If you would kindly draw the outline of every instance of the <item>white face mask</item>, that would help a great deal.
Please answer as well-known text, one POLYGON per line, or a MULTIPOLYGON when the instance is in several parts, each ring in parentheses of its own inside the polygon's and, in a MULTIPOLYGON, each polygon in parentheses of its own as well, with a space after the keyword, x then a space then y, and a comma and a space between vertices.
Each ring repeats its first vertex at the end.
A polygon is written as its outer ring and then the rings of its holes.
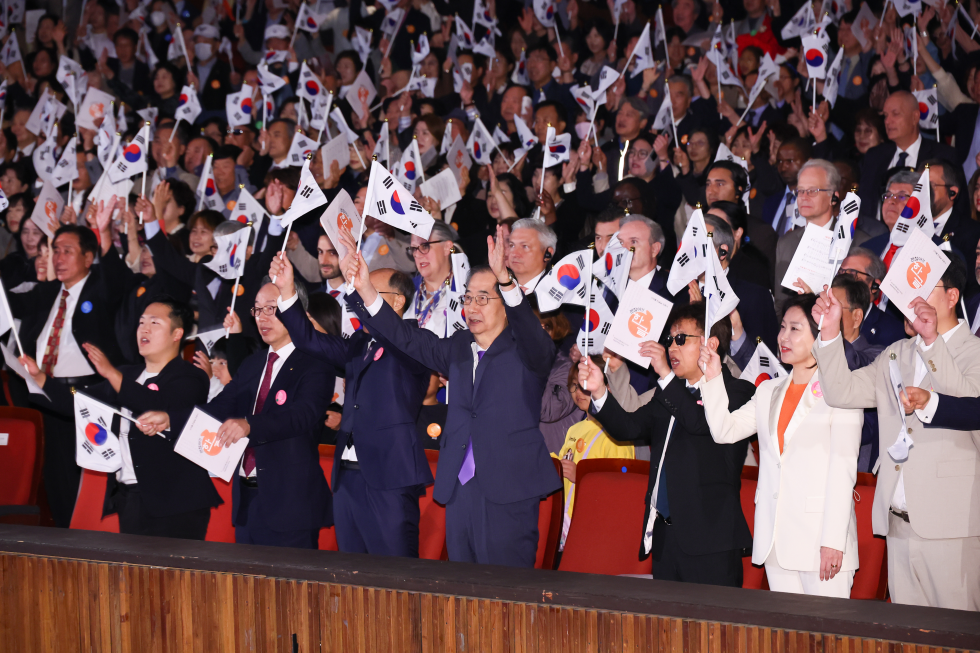
POLYGON ((399 118, 399 123, 398 128, 400 132, 406 129, 411 126, 412 120, 411 116, 403 116, 399 118))
POLYGON ((583 140, 587 138, 590 131, 591 126, 591 122, 581 122, 575 124, 575 130, 577 135, 580 140, 583 140))
POLYGON ((153 11, 150 15, 150 20, 153 26, 158 27, 164 24, 166 20, 166 14, 162 11, 153 11))
POLYGON ((205 61, 211 58, 212 54, 212 48, 211 44, 207 43, 196 43, 195 46, 195 56, 198 60, 205 61))

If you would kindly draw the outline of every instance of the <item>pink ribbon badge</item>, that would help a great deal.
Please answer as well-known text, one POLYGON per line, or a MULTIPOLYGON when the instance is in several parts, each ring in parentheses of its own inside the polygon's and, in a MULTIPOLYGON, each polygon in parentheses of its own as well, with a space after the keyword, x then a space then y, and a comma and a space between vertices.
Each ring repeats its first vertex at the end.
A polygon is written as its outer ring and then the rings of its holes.
POLYGON ((379 347, 377 351, 374 356, 374 361, 378 361, 383 354, 384 350, 383 347, 379 347))
POLYGON ((287 398, 287 393, 283 390, 279 390, 276 395, 275 401, 279 405, 283 405, 287 398))
POLYGON ((821 399, 823 396, 819 381, 815 381, 812 386, 812 391, 813 395, 821 399))
POLYGON ((157 391, 159 390, 158 386, 154 383, 151 383, 146 386, 149 390, 157 391))

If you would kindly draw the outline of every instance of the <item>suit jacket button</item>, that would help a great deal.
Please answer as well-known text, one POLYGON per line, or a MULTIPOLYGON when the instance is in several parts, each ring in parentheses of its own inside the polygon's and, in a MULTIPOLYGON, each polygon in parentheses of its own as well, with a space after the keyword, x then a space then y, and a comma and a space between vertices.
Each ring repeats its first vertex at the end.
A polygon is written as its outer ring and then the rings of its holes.
POLYGON ((354 407, 354 409, 359 409, 359 405, 355 404, 354 407))
POLYGON ((908 434, 911 434, 912 433, 912 429, 910 428, 908 428, 907 431, 908 434))
POLYGON ((475 413, 473 413, 472 416, 473 418, 477 418, 477 414, 475 413))
POLYGON ((900 465, 896 464, 895 467, 895 471, 900 471, 900 465))

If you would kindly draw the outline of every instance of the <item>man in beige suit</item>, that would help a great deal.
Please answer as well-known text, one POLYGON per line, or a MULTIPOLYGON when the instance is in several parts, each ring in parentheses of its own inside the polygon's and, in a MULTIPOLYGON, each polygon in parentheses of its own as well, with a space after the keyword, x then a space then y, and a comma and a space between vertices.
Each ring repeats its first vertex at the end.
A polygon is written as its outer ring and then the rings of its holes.
POLYGON ((924 414, 918 410, 906 416, 891 385, 889 370, 891 361, 898 363, 903 387, 917 386, 955 397, 980 396, 980 342, 956 316, 956 308, 966 281, 965 265, 957 256, 928 297, 911 303, 917 319, 910 325, 917 337, 896 342, 884 350, 871 365, 849 372, 840 335, 841 304, 832 294, 822 293, 813 311, 814 320, 824 319, 821 337, 812 347, 819 367, 822 390, 828 404, 840 408, 878 408, 880 447, 879 471, 873 509, 873 532, 887 537, 889 588, 893 602, 980 611, 980 432, 923 427, 924 414))
MULTIPOLYGON (((802 166, 798 175, 797 194, 797 209, 806 222, 821 228, 830 230, 836 228, 836 221, 843 192, 840 173, 831 162, 821 159, 811 159, 802 166)), ((787 232, 778 239, 776 251, 775 278, 777 285, 775 292, 777 314, 786 300, 797 293, 780 285, 787 271, 806 228, 801 226, 787 232)), ((863 231, 856 228, 852 238, 853 245, 859 245, 870 237, 863 231)))

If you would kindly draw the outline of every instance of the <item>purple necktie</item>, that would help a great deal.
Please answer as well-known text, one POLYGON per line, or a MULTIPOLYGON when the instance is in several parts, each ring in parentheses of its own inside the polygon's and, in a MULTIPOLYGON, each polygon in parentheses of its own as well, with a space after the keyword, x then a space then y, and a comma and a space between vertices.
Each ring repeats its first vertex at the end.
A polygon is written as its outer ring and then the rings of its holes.
MULTIPOLYGON (((458 480, 463 486, 475 476, 475 462, 473 452, 472 438, 470 438, 467 446, 462 465, 458 474, 458 480)), ((481 361, 486 351, 477 351, 478 363, 481 361)))

